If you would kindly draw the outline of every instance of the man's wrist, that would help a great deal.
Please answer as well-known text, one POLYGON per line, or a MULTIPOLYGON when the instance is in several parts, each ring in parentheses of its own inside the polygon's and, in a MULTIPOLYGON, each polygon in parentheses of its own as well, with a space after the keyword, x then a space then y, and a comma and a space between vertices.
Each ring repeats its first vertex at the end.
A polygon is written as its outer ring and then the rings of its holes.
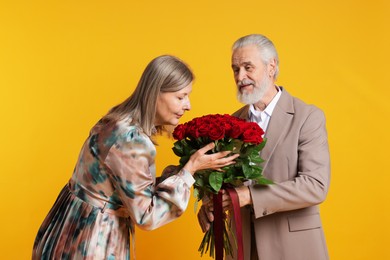
POLYGON ((252 205, 252 200, 250 190, 248 186, 243 186, 236 188, 236 191, 238 195, 239 199, 240 207, 243 207, 248 205, 252 205))

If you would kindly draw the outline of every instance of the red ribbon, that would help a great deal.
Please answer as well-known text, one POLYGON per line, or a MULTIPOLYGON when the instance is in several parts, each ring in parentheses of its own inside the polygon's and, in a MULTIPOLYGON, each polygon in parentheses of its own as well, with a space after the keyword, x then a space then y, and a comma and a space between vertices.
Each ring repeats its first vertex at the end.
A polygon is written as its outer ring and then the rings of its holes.
POLYGON ((213 230, 214 228, 215 249, 215 254, 216 260, 223 260, 223 251, 224 247, 223 238, 223 230, 224 220, 223 216, 222 199, 222 191, 220 190, 218 194, 214 195, 213 195, 214 217, 213 230))
MULTIPOLYGON (((218 194, 214 195, 213 194, 214 216, 214 222, 213 226, 215 242, 215 254, 216 260, 223 260, 224 243, 223 240, 224 235, 223 232, 225 218, 222 206, 222 191, 220 190, 218 194)), ((231 199, 233 207, 233 214, 235 222, 236 235, 237 243, 237 260, 242 260, 244 259, 242 231, 242 225, 240 212, 240 208, 238 196, 236 190, 233 188, 225 188, 229 195, 231 199)))
POLYGON ((237 244, 237 260, 243 260, 244 258, 243 243, 241 215, 240 212, 240 207, 238 195, 235 189, 233 188, 226 188, 227 193, 228 192, 232 202, 233 208, 233 212, 235 223, 236 234, 237 244))

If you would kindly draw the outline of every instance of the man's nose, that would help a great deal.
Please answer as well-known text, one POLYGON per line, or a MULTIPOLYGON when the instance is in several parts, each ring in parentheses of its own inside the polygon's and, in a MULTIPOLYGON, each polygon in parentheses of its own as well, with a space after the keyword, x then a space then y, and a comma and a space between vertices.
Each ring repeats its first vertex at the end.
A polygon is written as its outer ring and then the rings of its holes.
POLYGON ((245 76, 247 76, 245 71, 244 69, 240 69, 237 74, 237 80, 240 81, 241 81, 247 77, 245 76))

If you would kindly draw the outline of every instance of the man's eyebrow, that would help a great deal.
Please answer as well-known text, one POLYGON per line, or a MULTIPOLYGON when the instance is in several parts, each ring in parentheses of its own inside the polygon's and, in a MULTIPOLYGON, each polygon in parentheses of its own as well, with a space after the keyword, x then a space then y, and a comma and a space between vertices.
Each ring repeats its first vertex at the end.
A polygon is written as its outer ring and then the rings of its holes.
POLYGON ((253 63, 249 61, 244 62, 238 64, 238 65, 233 63, 231 66, 234 67, 240 66, 253 65, 253 63))
POLYGON ((245 62, 242 62, 242 65, 253 65, 253 63, 249 61, 245 62))

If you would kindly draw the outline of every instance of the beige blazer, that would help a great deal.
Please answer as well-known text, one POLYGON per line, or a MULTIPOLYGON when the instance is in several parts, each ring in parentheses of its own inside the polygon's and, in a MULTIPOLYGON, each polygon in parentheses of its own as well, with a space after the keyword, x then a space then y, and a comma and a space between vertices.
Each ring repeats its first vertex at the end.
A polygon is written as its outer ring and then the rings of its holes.
MULTIPOLYGON (((318 205, 326 199, 330 178, 330 159, 324 113, 315 106, 306 104, 300 100, 292 96, 282 88, 282 94, 274 110, 265 135, 267 142, 260 156, 265 160, 263 168, 263 174, 278 184, 267 186, 250 186, 253 203, 253 207, 242 208, 245 259, 278 260, 322 260, 329 259, 321 222, 318 205), (251 222, 254 227, 255 245, 251 247, 251 222)), ((248 120, 248 105, 237 111, 234 115, 248 120)))

